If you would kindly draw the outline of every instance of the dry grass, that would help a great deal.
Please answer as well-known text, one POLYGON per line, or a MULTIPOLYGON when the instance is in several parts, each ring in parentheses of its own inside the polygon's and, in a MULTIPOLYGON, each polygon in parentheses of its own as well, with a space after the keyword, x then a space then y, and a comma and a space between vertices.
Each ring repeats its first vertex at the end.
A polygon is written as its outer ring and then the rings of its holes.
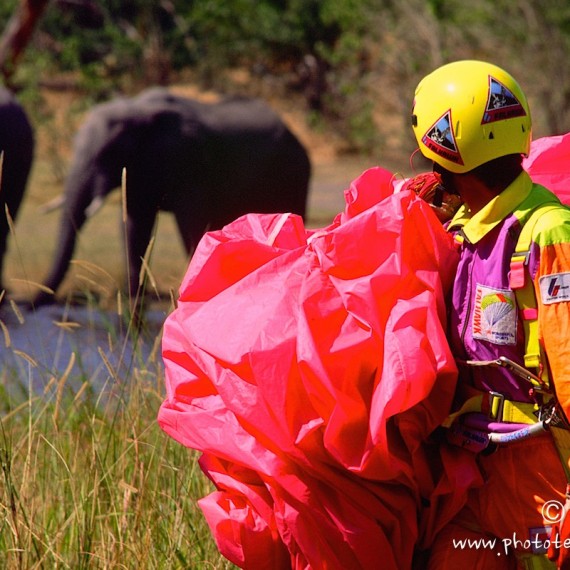
MULTIPOLYGON (((0 558, 1 568, 228 568, 232 566, 219 555, 195 501, 209 492, 210 485, 200 471, 194 454, 162 433, 155 420, 165 393, 159 334, 149 340, 155 345, 150 359, 141 352, 120 365, 108 360, 105 345, 96 347, 104 367, 103 385, 83 367, 81 350, 64 355, 64 369, 54 367, 54 355, 37 350, 23 351, 10 342, 15 327, 0 315, 0 326, 4 349, 0 357, 9 353, 16 365, 4 365, 0 370, 0 558)), ((55 118, 38 132, 38 150, 28 190, 11 237, 5 268, 5 281, 17 299, 30 299, 45 275, 54 253, 59 214, 42 214, 39 209, 62 191, 63 178, 70 158, 71 137, 79 118, 71 113, 73 99, 51 93, 45 96, 55 118)), ((62 291, 92 290, 100 301, 95 310, 110 309, 124 280, 121 198, 119 193, 111 195, 97 215, 86 224, 79 237, 73 264, 62 291)), ((289 105, 282 113, 311 151, 315 170, 309 201, 309 226, 325 226, 344 207, 343 192, 349 182, 371 164, 369 158, 349 157, 339 159, 329 138, 307 131, 297 110, 289 105)), ((146 261, 151 281, 168 298, 173 299, 188 262, 170 214, 160 214, 152 256, 146 261)), ((109 343, 125 342, 141 332, 121 315, 126 328, 118 330, 110 323, 108 333, 109 343)), ((73 334, 80 325, 70 318, 57 324, 63 333, 73 334)), ((17 324, 25 318, 13 304, 12 322, 17 324)))
MULTIPOLYGON (((166 436, 156 424, 156 414, 163 397, 163 372, 157 342, 150 358, 143 362, 140 354, 130 361, 114 363, 106 357, 106 347, 98 347, 107 374, 103 387, 95 390, 93 378, 81 374, 80 354, 70 353, 66 368, 53 372, 52 362, 20 351, 16 354, 21 366, 4 366, 0 373, 0 567, 17 569, 48 568, 228 568, 233 567, 219 555, 195 500, 209 493, 210 485, 198 468, 195 454, 166 436), (43 389, 38 389, 38 379, 42 379, 43 389)), ((4 328, 8 346, 9 331, 4 328)), ((129 334, 138 334, 132 327, 129 334)))

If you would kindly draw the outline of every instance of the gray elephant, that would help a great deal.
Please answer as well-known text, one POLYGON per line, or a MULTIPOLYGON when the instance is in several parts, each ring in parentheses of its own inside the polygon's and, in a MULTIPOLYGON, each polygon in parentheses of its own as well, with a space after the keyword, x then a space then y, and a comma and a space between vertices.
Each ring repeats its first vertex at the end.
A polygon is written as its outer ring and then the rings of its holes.
MULTIPOLYGON (((52 267, 44 284, 55 292, 64 278, 73 254, 77 233, 94 207, 112 190, 120 186, 122 170, 126 167, 127 239, 129 292, 136 296, 142 259, 150 240, 156 216, 159 210, 172 212, 189 256, 205 231, 219 228, 245 213, 291 212, 305 216, 311 166, 306 150, 275 113, 264 103, 258 99, 233 98, 210 104, 174 95, 164 88, 151 88, 132 98, 121 98, 95 106, 77 133, 72 163, 65 187, 59 238, 52 267)), ((53 296, 41 291, 32 303, 39 305, 53 301, 53 296)))
POLYGON ((14 95, 7 88, 0 87, 0 153, 3 153, 2 168, 0 175, 0 290, 4 290, 4 260, 7 248, 9 225, 6 210, 12 219, 16 219, 26 189, 34 155, 35 145, 34 131, 25 111, 14 95))

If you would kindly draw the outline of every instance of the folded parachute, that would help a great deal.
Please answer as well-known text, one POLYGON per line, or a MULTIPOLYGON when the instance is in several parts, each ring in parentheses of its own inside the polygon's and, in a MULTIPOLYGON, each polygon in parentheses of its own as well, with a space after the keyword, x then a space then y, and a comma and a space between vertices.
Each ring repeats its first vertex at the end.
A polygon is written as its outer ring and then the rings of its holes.
POLYGON ((570 133, 567 134, 540 138, 532 142, 529 155, 523 162, 523 166, 529 173, 533 181, 544 186, 554 192, 564 204, 570 205, 570 178, 569 174, 570 154, 570 133))
POLYGON ((479 476, 470 463, 429 442, 429 436, 447 416, 455 388, 456 369, 446 341, 444 293, 453 279, 457 256, 453 243, 427 204, 408 191, 394 193, 393 174, 378 167, 364 172, 346 192, 346 208, 327 229, 307 230, 300 217, 288 214, 247 214, 219 231, 207 233, 196 250, 182 284, 178 304, 165 323, 163 341, 167 396, 158 414, 161 427, 184 446, 201 451, 200 465, 217 489, 199 501, 221 553, 239 567, 258 570, 266 568, 395 569, 410 568, 415 545, 427 546, 436 530, 461 506, 466 490, 479 476))

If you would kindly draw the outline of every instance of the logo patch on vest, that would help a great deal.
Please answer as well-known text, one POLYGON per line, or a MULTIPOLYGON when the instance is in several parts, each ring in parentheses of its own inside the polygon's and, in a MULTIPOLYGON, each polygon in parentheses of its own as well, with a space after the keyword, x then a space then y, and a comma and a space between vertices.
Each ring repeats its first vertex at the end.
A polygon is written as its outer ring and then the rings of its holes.
POLYGON ((451 110, 448 110, 435 122, 425 134, 422 139, 423 144, 434 153, 452 162, 462 165, 464 164, 457 147, 451 119, 451 110))
POLYGON ((514 293, 509 290, 496 289, 477 284, 472 325, 472 332, 473 338, 501 345, 516 345, 517 312, 514 293))
POLYGON ((565 272, 544 276, 539 279, 539 282, 541 297, 543 304, 551 304, 568 301, 570 300, 570 272, 565 272))
POLYGON ((480 124, 486 124, 515 117, 526 116, 524 108, 515 95, 505 86, 493 77, 489 76, 489 90, 485 113, 480 124))

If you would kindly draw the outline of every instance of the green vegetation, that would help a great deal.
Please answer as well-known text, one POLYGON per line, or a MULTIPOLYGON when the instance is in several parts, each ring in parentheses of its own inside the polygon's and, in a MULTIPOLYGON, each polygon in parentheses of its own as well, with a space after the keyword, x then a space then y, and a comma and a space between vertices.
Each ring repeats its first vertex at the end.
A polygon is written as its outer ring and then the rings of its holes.
MULTIPOLYGON (((16 569, 41 568, 185 568, 232 568, 217 551, 195 499, 209 493, 209 483, 199 470, 195 454, 165 435, 156 424, 156 412, 163 398, 163 374, 156 338, 154 352, 145 364, 137 354, 133 361, 114 366, 104 359, 104 347, 100 347, 106 370, 105 386, 101 391, 93 389, 92 378, 77 376, 79 354, 72 353, 68 364, 62 373, 46 374, 53 363, 39 361, 37 355, 17 354, 22 366, 2 368, 0 384, 4 387, 0 405, 0 567, 16 569), (17 394, 27 392, 25 369, 45 377, 45 388, 22 398, 17 394), (17 383, 23 384, 20 391, 14 389, 17 383)), ((10 333, 4 328, 6 344, 10 345, 10 333)))
MULTIPOLYGON (((408 117, 415 84, 424 74, 446 61, 462 58, 488 59, 506 68, 519 78, 529 95, 535 115, 536 135, 554 134, 570 130, 570 75, 565 64, 570 54, 570 4, 563 0, 482 0, 466 3, 462 0, 216 0, 203 1, 91 0, 51 2, 17 71, 17 82, 24 89, 57 82, 64 86, 63 74, 85 93, 85 104, 110 97, 116 91, 134 91, 153 83, 170 84, 188 78, 200 86, 224 92, 240 90, 263 96, 286 96, 294 92, 302 96, 311 126, 330 129, 344 138, 346 151, 380 153, 395 136, 398 145, 409 148, 408 117), (237 68, 248 71, 248 80, 237 85, 227 73, 237 68)), ((18 0, 6 0, 0 7, 0 26, 4 27, 18 0)))
MULTIPOLYGON (((0 312, 0 564, 0 568, 25 570, 35 568, 137 568, 146 569, 233 568, 219 553, 196 501, 213 489, 197 464, 198 454, 174 441, 159 428, 156 417, 165 394, 164 373, 160 352, 160 324, 136 323, 128 317, 127 301, 119 295, 121 270, 120 200, 117 196, 104 206, 108 210, 88 232, 78 254, 91 262, 77 260, 73 271, 78 275, 71 291, 84 291, 87 302, 80 317, 72 305, 51 309, 36 323, 34 314, 5 301, 0 312), (57 336, 56 349, 44 337, 57 336), (117 261, 109 268, 109 259, 117 261)), ((32 188, 11 238, 8 268, 11 289, 27 298, 44 273, 51 254, 52 240, 40 236, 55 236, 56 215, 46 222, 37 208, 51 179, 43 149, 41 159, 36 163, 32 188)), ((178 237, 172 223, 167 229, 161 222, 158 240, 146 260, 149 299, 159 303, 164 315, 172 309, 172 302, 158 301, 152 267, 165 287, 165 277, 183 269, 185 256, 172 245, 178 237), (156 263, 151 263, 150 255, 157 255, 156 263)), ((166 280, 179 282, 181 274, 166 280)))
MULTIPOLYGON (((312 133, 333 133, 340 150, 369 157, 383 166, 390 151, 406 159, 415 146, 408 122, 414 87, 424 74, 446 61, 462 58, 490 59, 518 77, 528 95, 534 115, 535 137, 570 131, 570 4, 564 0, 359 0, 52 0, 14 76, 20 97, 38 131, 38 154, 31 184, 11 242, 8 267, 16 292, 28 297, 30 292, 17 282, 40 281, 51 256, 58 215, 40 219, 36 209, 61 191, 72 136, 83 111, 93 104, 120 92, 129 94, 151 84, 192 85, 197 91, 236 92, 287 102, 287 110, 301 110, 312 133)), ((20 367, 3 366, 0 371, 0 568, 230 568, 219 554, 195 501, 211 489, 198 467, 195 454, 169 438, 157 427, 156 414, 164 396, 164 374, 157 346, 153 357, 145 362, 140 353, 121 370, 109 365, 104 392, 93 390, 93 377, 80 373, 82 353, 75 353, 75 366, 64 372, 45 372, 45 391, 28 391, 26 370, 51 370, 51 363, 33 354, 17 354, 20 367)), ((96 237, 88 224, 78 245, 78 256, 107 268, 109 260, 122 259, 121 236, 117 231, 119 201, 111 199, 97 218, 96 237)), ((164 290, 175 290, 186 262, 174 227, 162 217, 152 266, 164 290)), ((0 1, 0 30, 4 29, 19 0, 0 1)), ((114 298, 123 269, 115 268, 106 298, 114 298)), ((5 353, 10 351, 10 327, 0 318, 5 353)), ((118 334, 110 325, 109 337, 118 334)))

